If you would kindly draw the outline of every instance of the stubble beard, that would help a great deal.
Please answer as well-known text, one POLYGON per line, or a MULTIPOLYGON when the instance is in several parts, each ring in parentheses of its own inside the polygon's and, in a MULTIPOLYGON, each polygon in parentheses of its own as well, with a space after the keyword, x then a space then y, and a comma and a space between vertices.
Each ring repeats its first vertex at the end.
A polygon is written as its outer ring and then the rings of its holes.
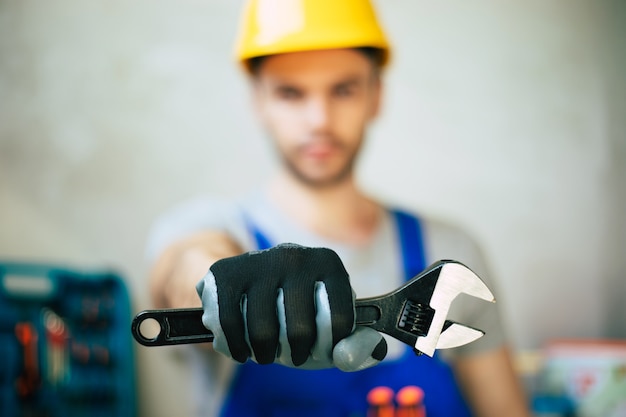
POLYGON ((351 177, 355 163, 356 155, 353 155, 344 165, 340 170, 331 176, 323 178, 316 178, 303 172, 294 161, 287 157, 283 156, 283 162, 289 173, 300 183, 308 187, 316 189, 323 189, 332 187, 342 183, 351 177))
MULTIPOLYGON (((351 178, 355 167, 361 145, 360 144, 348 154, 343 164, 338 171, 328 176, 320 178, 308 174, 305 170, 301 168, 297 162, 297 157, 292 157, 286 153, 278 150, 282 162, 290 175, 300 183, 307 187, 319 190, 324 189, 331 188, 340 184, 351 178)), ((345 148, 342 144, 339 144, 340 147, 345 148)), ((339 143, 337 140, 335 143, 339 143)))

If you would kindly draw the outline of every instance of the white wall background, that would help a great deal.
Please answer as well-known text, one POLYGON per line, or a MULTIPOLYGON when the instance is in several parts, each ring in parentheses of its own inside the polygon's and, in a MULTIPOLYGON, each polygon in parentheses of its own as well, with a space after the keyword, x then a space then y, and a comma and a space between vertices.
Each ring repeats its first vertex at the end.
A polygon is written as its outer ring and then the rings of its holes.
MULTIPOLYGON (((372 131, 359 171, 363 186, 374 194, 393 202, 456 222, 472 232, 484 248, 500 284, 496 291, 516 349, 536 348, 553 337, 626 337, 626 197, 624 181, 626 177, 626 12, 620 0, 533 0, 525 2, 378 0, 379 11, 395 47, 392 67, 388 70, 385 112, 372 131)), ((147 307, 143 250, 147 231, 154 217, 178 201, 202 193, 237 195, 263 179, 272 167, 271 152, 250 111, 245 81, 230 58, 240 2, 231 0, 38 1, 0 0, 0 259, 52 261, 87 267, 112 266, 126 274, 138 310, 147 307)), ((181 415, 187 376, 168 350, 138 349, 142 414, 152 416, 181 415)))

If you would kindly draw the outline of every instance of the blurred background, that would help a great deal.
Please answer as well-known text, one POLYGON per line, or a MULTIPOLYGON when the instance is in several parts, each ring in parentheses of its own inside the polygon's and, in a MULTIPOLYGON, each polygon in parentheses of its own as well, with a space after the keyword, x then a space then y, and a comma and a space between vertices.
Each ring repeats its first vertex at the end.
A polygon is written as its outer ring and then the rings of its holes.
MULTIPOLYGON (((371 132, 359 168, 359 180, 373 196, 459 224, 475 236, 487 255, 492 272, 500 280, 496 292, 515 350, 537 349, 553 338, 626 338, 626 4, 619 0, 531 0, 526 2, 381 0, 375 2, 394 48, 391 66, 385 75, 387 84, 383 113, 371 132)), ((113 267, 127 279, 135 312, 148 307, 144 247, 150 226, 158 215, 178 202, 202 194, 236 196, 255 186, 271 172, 274 160, 267 140, 252 113, 246 79, 234 62, 232 51, 241 2, 230 0, 38 1, 0 0, 0 260, 42 261, 87 268, 113 267)), ((183 415, 187 376, 174 349, 136 348, 140 413, 149 416, 183 415)))

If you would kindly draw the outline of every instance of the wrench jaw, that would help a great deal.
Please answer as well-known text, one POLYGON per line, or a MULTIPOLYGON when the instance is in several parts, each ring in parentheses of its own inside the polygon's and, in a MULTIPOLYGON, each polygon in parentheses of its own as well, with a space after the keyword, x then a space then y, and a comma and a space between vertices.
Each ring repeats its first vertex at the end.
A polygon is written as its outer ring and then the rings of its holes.
POLYGON ((432 357, 436 349, 460 346, 480 338, 484 333, 480 330, 446 320, 451 304, 459 294, 464 293, 486 301, 495 302, 494 296, 480 278, 464 265, 455 261, 442 261, 436 283, 429 304, 434 313, 429 329, 426 335, 418 338, 414 346, 415 350, 432 357))
POLYGON ((436 349, 446 349, 461 346, 472 342, 478 339, 484 335, 483 331, 451 321, 445 320, 444 328, 439 337, 437 342, 436 349))

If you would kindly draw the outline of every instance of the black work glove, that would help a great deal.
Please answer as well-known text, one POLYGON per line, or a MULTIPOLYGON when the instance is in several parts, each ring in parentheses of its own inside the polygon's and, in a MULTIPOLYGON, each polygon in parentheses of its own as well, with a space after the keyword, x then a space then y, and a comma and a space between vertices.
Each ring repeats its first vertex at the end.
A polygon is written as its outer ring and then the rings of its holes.
POLYGON ((366 327, 355 328, 354 297, 345 268, 335 252, 324 248, 309 248, 292 244, 284 244, 268 250, 251 252, 217 261, 196 287, 204 308, 203 324, 214 333, 214 350, 241 362, 251 358, 261 364, 276 363, 310 369, 320 369, 334 366, 347 371, 359 370, 377 364, 386 355, 386 342, 378 332, 366 327))

